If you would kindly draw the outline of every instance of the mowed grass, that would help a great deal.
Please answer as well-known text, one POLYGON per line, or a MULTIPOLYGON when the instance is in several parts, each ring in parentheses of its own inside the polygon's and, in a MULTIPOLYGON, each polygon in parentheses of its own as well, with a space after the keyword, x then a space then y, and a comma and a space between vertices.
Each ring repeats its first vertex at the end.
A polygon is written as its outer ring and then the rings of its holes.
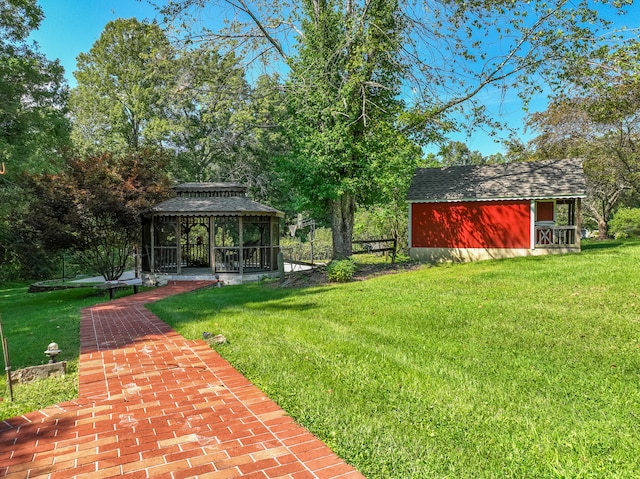
MULTIPOLYGON (((0 313, 2 317, 4 333, 7 340, 12 371, 31 366, 47 363, 49 359, 44 353, 50 342, 57 342, 61 350, 58 361, 67 361, 67 375, 63 378, 53 378, 45 380, 38 380, 28 384, 13 384, 14 401, 10 401, 4 358, 0 353, 0 420, 76 398, 78 393, 77 376, 80 341, 79 337, 81 309, 108 300, 108 295, 97 295, 92 287, 40 293, 28 293, 28 284, 15 283, 0 286, 0 313)), ((118 297, 131 292, 117 292, 118 297)))
POLYGON ((230 342, 217 348, 222 355, 296 419, 369 478, 640 478, 640 243, 596 243, 579 254, 439 266, 352 283, 295 289, 259 284, 204 290, 154 303, 150 308, 187 338, 201 338, 204 331, 224 334, 230 342))

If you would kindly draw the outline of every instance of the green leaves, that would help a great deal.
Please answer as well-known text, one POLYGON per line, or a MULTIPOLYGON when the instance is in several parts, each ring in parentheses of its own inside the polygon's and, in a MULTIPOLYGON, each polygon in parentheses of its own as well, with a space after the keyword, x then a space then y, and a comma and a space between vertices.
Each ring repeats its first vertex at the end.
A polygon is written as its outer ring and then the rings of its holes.
POLYGON ((34 0, 4 0, 0 6, 0 35, 3 50, 8 46, 4 43, 13 44, 26 40, 30 32, 38 27, 43 17, 42 9, 38 6, 34 0))
POLYGON ((588 182, 588 196, 583 205, 587 212, 598 224, 600 238, 608 236, 607 225, 619 202, 632 191, 637 192, 640 187, 640 157, 636 146, 640 138, 640 121, 638 105, 640 100, 640 71, 637 66, 640 55, 640 40, 622 32, 610 35, 609 41, 590 51, 582 51, 570 56, 564 67, 564 89, 557 92, 547 111, 530 116, 529 123, 540 134, 530 143, 536 150, 535 154, 542 157, 579 156, 585 158, 584 167, 588 182))
POLYGON ((32 171, 44 168, 50 168, 50 163, 55 163, 58 151, 67 141, 68 132, 64 115, 64 103, 66 99, 66 86, 63 79, 63 70, 59 63, 50 61, 40 54, 35 47, 27 44, 26 39, 30 31, 38 26, 42 18, 42 10, 31 0, 10 0, 0 4, 0 161, 6 162, 8 179, 18 178, 23 171, 32 171))
POLYGON ((88 152, 104 151, 121 152, 127 149, 135 150, 147 146, 157 146, 168 136, 169 124, 164 121, 165 115, 164 109, 175 89, 175 53, 166 36, 157 24, 137 21, 133 19, 119 19, 108 23, 100 37, 89 52, 78 55, 78 70, 75 74, 78 85, 72 92, 70 102, 74 128, 73 139, 77 146, 88 152))
POLYGON ((40 175, 31 179, 31 189, 34 199, 25 223, 35 232, 33 241, 49 252, 57 252, 71 249, 80 252, 80 256, 90 270, 98 272, 108 279, 117 279, 124 270, 126 262, 139 238, 141 227, 141 212, 169 196, 169 181, 166 173, 167 157, 160 152, 151 150, 144 150, 119 157, 105 155, 70 159, 65 175, 40 175))
POLYGON ((178 178, 201 181, 230 180, 247 182, 247 176, 251 177, 251 149, 256 146, 250 133, 255 125, 251 110, 251 90, 244 77, 244 71, 234 54, 219 54, 208 45, 181 52, 176 62, 177 88, 167 109, 171 130, 169 137, 171 143, 177 150, 178 156, 174 171, 178 178))

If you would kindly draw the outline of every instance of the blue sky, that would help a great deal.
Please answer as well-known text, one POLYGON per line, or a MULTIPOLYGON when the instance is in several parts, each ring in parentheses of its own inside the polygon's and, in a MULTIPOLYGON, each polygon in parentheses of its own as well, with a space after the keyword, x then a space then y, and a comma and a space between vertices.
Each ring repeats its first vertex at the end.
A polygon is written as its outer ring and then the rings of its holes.
MULTIPOLYGON (((69 86, 75 86, 74 72, 76 68, 76 58, 80 53, 89 51, 93 44, 100 36, 107 23, 118 18, 128 18, 135 17, 139 19, 156 17, 157 13, 147 0, 39 0, 38 3, 43 9, 45 17, 38 31, 32 33, 31 38, 39 43, 40 51, 50 59, 58 58, 64 67, 69 86)), ((512 125, 519 125, 524 120, 520 102, 516 98, 510 99, 492 98, 489 93, 484 93, 484 102, 496 117, 506 121, 512 125)), ((452 139, 467 143, 470 149, 477 150, 486 155, 502 151, 502 147, 485 133, 479 132, 469 137, 463 134, 458 135, 452 139)), ((546 103, 542 99, 533 104, 533 108, 544 109, 546 103)))

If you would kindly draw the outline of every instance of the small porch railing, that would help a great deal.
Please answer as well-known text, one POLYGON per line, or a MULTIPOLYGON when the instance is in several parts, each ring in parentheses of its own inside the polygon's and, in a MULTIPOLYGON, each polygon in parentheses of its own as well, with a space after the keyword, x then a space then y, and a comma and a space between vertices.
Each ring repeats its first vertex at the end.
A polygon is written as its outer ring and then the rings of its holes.
POLYGON ((578 234, 576 226, 542 226, 536 225, 535 230, 536 246, 549 248, 558 247, 577 246, 578 234))

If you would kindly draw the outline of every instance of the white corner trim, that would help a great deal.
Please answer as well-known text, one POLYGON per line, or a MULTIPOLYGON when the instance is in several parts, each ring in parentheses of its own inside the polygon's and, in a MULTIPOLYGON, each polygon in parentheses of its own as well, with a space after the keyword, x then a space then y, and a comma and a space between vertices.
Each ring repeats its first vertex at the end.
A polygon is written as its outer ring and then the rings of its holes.
POLYGON ((536 200, 531 200, 530 205, 530 249, 533 250, 535 249, 536 240, 535 235, 535 226, 536 204, 536 200))

